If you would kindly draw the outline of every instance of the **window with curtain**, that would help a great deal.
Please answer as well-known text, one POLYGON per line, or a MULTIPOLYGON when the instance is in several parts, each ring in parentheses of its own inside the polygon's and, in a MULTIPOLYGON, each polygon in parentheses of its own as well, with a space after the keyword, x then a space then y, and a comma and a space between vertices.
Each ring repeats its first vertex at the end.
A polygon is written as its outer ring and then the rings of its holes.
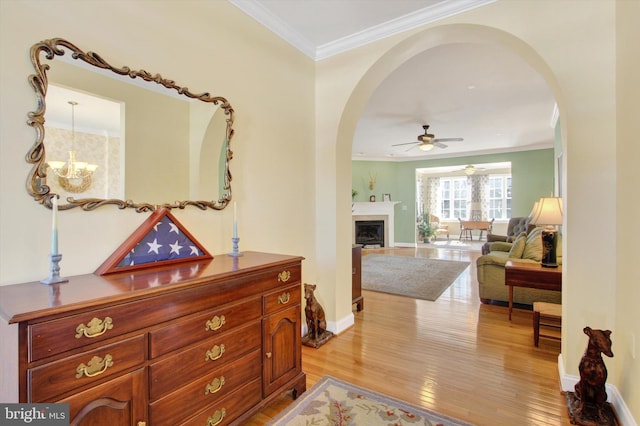
POLYGON ((455 221, 459 218, 463 220, 508 220, 511 216, 512 181, 511 174, 511 163, 507 162, 481 164, 476 166, 480 172, 467 175, 464 168, 457 166, 434 167, 421 169, 417 169, 416 196, 418 217, 425 211, 437 216, 442 220, 455 221))
POLYGON ((468 214, 467 210, 468 192, 467 177, 454 177, 452 178, 440 178, 440 217, 444 219, 467 218, 468 214))
POLYGON ((489 217, 499 219, 506 219, 511 218, 511 212, 512 180, 510 175, 491 175, 488 180, 489 192, 488 200, 489 202, 489 217))

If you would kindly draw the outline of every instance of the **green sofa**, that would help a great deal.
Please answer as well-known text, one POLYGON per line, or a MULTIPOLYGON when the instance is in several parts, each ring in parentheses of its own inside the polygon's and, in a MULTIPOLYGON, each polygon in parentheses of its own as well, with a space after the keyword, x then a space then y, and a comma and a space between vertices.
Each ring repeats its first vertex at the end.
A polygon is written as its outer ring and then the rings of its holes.
MULTIPOLYGON (((539 227, 534 229, 528 234, 524 232, 518 235, 513 243, 505 242, 494 242, 490 244, 488 253, 479 257, 476 262, 479 287, 479 298, 484 303, 495 301, 508 303, 509 297, 509 288, 505 284, 505 265, 508 260, 531 263, 540 263, 542 256, 542 246, 541 233, 543 228, 539 227)), ((532 305, 534 301, 561 303, 561 293, 556 291, 525 288, 514 288, 513 302, 519 304, 532 305)), ((561 237, 559 233, 557 252, 558 263, 562 264, 561 237)))

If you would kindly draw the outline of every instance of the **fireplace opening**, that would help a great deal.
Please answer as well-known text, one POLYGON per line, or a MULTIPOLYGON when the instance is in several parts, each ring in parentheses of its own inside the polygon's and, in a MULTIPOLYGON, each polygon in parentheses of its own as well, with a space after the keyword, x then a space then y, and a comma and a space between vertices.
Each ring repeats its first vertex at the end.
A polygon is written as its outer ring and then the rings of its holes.
POLYGON ((365 246, 375 245, 379 245, 380 247, 384 247, 384 220, 373 220, 371 221, 355 221, 355 228, 356 244, 361 244, 365 246))

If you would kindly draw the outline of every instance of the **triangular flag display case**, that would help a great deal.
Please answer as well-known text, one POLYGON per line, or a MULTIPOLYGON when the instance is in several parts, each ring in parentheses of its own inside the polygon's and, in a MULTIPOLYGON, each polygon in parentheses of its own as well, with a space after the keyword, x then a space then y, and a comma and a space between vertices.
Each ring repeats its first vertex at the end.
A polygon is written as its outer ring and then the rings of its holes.
POLYGON ((213 258, 209 253, 177 220, 165 207, 156 211, 137 229, 131 235, 94 273, 100 275, 147 268, 152 266, 167 265, 183 262, 199 260, 205 260, 213 258))

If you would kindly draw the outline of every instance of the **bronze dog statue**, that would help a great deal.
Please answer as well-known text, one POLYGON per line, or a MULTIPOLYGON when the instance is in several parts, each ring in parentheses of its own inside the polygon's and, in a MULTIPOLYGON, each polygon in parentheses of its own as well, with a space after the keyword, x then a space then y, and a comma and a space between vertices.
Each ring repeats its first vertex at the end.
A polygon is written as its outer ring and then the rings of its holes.
POLYGON ((608 357, 614 357, 611 349, 612 343, 610 338, 611 330, 594 330, 586 326, 583 331, 589 338, 588 346, 579 364, 580 381, 574 386, 573 404, 569 404, 571 423, 582 425, 611 425, 615 424, 613 413, 607 402, 606 384, 607 370, 601 355, 602 353, 608 357))
POLYGON ((334 334, 326 329, 327 325, 324 309, 320 304, 315 297, 314 292, 317 286, 314 284, 308 284, 304 283, 304 295, 306 303, 305 309, 305 313, 307 329, 307 333, 303 338, 302 343, 308 346, 312 346, 317 348, 326 342, 330 338, 334 335, 334 334))

